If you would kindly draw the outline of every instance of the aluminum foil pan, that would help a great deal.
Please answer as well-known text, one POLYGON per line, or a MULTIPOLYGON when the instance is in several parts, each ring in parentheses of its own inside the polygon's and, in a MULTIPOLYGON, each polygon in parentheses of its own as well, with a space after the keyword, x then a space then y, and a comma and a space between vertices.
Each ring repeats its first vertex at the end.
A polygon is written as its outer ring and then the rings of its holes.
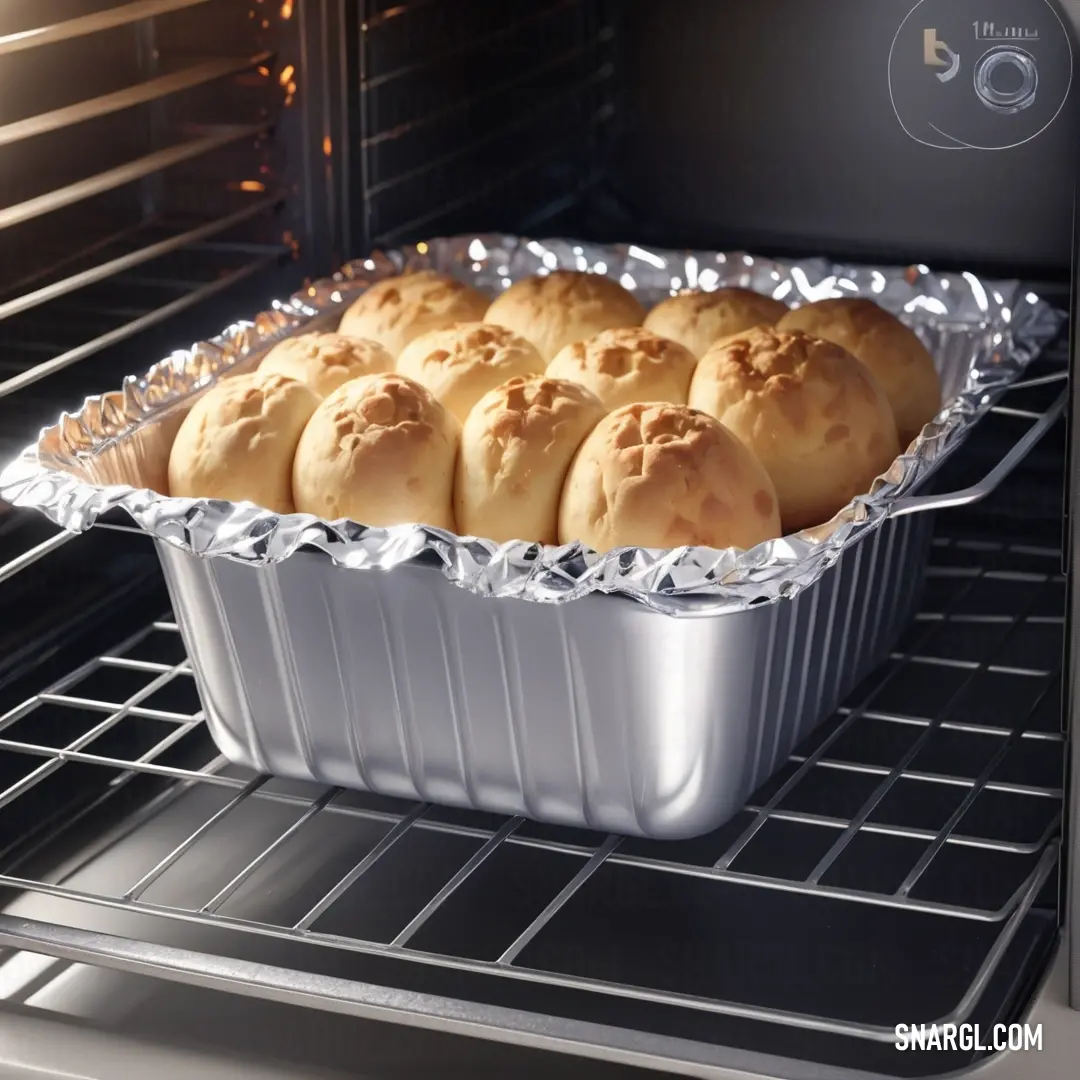
POLYGON ((1059 329, 1065 316, 1015 281, 984 281, 970 274, 937 274, 922 266, 902 268, 839 265, 820 260, 781 262, 737 252, 693 252, 487 235, 434 240, 359 260, 248 321, 235 323, 213 340, 173 354, 141 377, 130 377, 120 392, 88 399, 79 411, 64 416, 0 473, 0 496, 17 505, 37 508, 67 530, 84 531, 108 511, 121 510, 141 529, 169 545, 204 557, 222 557, 256 566, 277 563, 301 548, 318 549, 341 567, 385 570, 420 557, 435 562, 452 583, 479 596, 520 598, 540 603, 565 603, 594 592, 623 595, 669 615, 713 615, 792 596, 811 585, 851 546, 881 526, 894 500, 920 487, 1059 329), (681 289, 741 285, 796 305, 832 296, 869 296, 911 325, 933 354, 942 377, 945 408, 867 496, 857 497, 828 524, 742 552, 696 547, 659 551, 632 547, 600 555, 578 543, 554 548, 520 541, 504 544, 418 526, 371 528, 353 522, 328 523, 303 514, 280 515, 246 504, 162 496, 169 443, 192 396, 225 374, 249 367, 274 343, 294 332, 331 327, 358 293, 379 278, 423 266, 445 271, 493 295, 525 276, 567 267, 616 277, 648 306, 681 289))

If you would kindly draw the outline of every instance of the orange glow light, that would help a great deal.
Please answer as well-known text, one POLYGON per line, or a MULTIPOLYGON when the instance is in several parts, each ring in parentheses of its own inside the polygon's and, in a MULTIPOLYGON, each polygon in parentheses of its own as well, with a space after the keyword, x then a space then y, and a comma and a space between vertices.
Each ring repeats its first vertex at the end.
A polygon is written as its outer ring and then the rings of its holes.
POLYGON ((282 20, 287 20, 292 17, 294 9, 294 0, 283 0, 280 12, 282 20))
POLYGON ((266 190, 265 184, 256 180, 245 180, 240 182, 239 189, 248 192, 262 192, 266 190))
POLYGON ((295 95, 297 91, 297 85, 295 81, 288 83, 287 90, 289 96, 295 95))
POLYGON ((264 66, 259 66, 257 69, 258 74, 265 77, 269 76, 270 72, 268 67, 264 66))
POLYGON ((325 136, 322 143, 323 154, 328 157, 332 155, 332 141, 330 136, 325 136))
POLYGON ((281 72, 279 76, 279 84, 282 86, 286 86, 292 79, 295 72, 295 66, 290 64, 285 67, 281 72))

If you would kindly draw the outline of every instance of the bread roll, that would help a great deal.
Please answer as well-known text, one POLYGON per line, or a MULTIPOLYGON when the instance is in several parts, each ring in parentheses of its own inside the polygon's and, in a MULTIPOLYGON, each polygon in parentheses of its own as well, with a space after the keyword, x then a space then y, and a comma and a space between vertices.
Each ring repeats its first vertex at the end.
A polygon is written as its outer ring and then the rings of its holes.
POLYGON ((257 372, 224 379, 198 399, 184 420, 172 446, 169 461, 169 494, 179 497, 218 499, 236 502, 247 501, 281 514, 294 512, 291 481, 294 454, 303 429, 319 403, 319 397, 303 383, 272 373, 257 372))
POLYGON ((547 275, 529 278, 513 284, 491 304, 483 321, 507 327, 533 343, 545 361, 550 361, 565 346, 594 336, 604 330, 617 327, 640 326, 645 316, 645 310, 633 295, 616 282, 601 275, 559 269, 547 275))
POLYGON ((728 287, 709 292, 685 292, 662 301, 649 312, 644 323, 645 328, 661 336, 679 342, 699 359, 714 342, 760 325, 772 326, 789 311, 782 302, 744 288, 728 287))
POLYGON ((558 523, 561 542, 581 541, 600 552, 620 547, 635 546, 664 549, 688 545, 749 548, 779 535, 780 527, 775 489, 764 469, 751 453, 716 420, 682 405, 636 403, 605 416, 585 440, 572 465, 563 492, 558 523))
POLYGON ((697 358, 685 347, 638 327, 607 330, 585 341, 566 346, 549 364, 546 372, 549 377, 567 379, 583 384, 598 397, 609 411, 634 402, 665 402, 685 404, 697 358))
POLYGON ((394 372, 366 376, 345 384, 323 401, 305 428, 296 451, 292 480, 297 509, 329 520, 348 519, 370 526, 420 524, 453 530, 452 487, 460 430, 457 420, 424 387, 394 372))
POLYGON ((558 543, 558 510, 563 484, 572 459, 583 439, 605 414, 604 406, 591 392, 575 383, 538 376, 514 378, 484 396, 472 410, 464 424, 455 485, 455 516, 461 532, 503 542, 516 539, 547 544, 558 543))
POLYGON ((302 382, 324 398, 346 382, 364 375, 393 370, 394 359, 383 346, 375 342, 333 333, 309 333, 282 341, 268 353, 259 368, 260 372, 284 375, 302 382))
POLYGON ((870 299, 862 298, 838 298, 819 301, 789 312, 776 326, 781 330, 799 330, 842 346, 869 368, 884 390, 892 406, 902 446, 906 448, 921 432, 923 426, 932 420, 941 407, 941 384, 932 357, 913 331, 870 299))
POLYGON ((689 404, 714 416, 739 437, 764 465, 775 485, 785 534, 828 521, 856 495, 868 492, 875 477, 886 471, 899 452, 895 422, 885 393, 867 368, 840 346, 796 332, 783 333, 770 328, 756 328, 714 344, 699 363, 690 389, 689 404))
POLYGON ((513 377, 543 373, 544 362, 535 348, 526 340, 500 325, 469 322, 429 332, 414 340, 402 351, 395 370, 426 387, 463 423, 476 402, 487 393, 513 377))
POLYGON ((408 343, 421 334, 459 322, 481 320, 490 302, 482 293, 446 275, 429 269, 384 279, 372 285, 346 311, 339 326, 339 333, 378 342, 396 359, 408 343))

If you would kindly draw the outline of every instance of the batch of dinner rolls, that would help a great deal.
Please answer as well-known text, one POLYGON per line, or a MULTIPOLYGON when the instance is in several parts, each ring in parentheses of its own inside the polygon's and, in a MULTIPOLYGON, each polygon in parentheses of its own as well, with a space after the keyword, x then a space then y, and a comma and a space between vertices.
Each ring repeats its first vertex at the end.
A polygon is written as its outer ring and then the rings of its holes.
POLYGON ((796 308, 740 287, 678 294, 646 311, 632 293, 603 275, 561 270, 514 283, 493 302, 470 286, 430 270, 385 279, 370 287, 347 310, 336 333, 308 333, 277 344, 254 373, 226 378, 197 400, 178 432, 168 464, 171 495, 247 501, 280 513, 298 512, 373 526, 420 524, 503 542, 582 543, 600 552, 623 547, 671 548, 687 545, 743 548, 824 523, 882 474, 941 408, 941 388, 932 358, 912 331, 869 299, 828 299, 796 308))

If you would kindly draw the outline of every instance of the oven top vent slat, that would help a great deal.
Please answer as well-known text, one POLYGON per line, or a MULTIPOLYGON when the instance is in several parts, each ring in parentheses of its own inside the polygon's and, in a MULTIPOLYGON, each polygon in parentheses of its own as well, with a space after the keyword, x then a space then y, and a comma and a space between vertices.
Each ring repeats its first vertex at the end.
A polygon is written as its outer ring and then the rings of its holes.
POLYGON ((81 37, 124 26, 159 15, 205 4, 212 0, 133 0, 135 1, 101 11, 65 20, 49 25, 20 30, 0 35, 0 56, 15 53, 81 37))

